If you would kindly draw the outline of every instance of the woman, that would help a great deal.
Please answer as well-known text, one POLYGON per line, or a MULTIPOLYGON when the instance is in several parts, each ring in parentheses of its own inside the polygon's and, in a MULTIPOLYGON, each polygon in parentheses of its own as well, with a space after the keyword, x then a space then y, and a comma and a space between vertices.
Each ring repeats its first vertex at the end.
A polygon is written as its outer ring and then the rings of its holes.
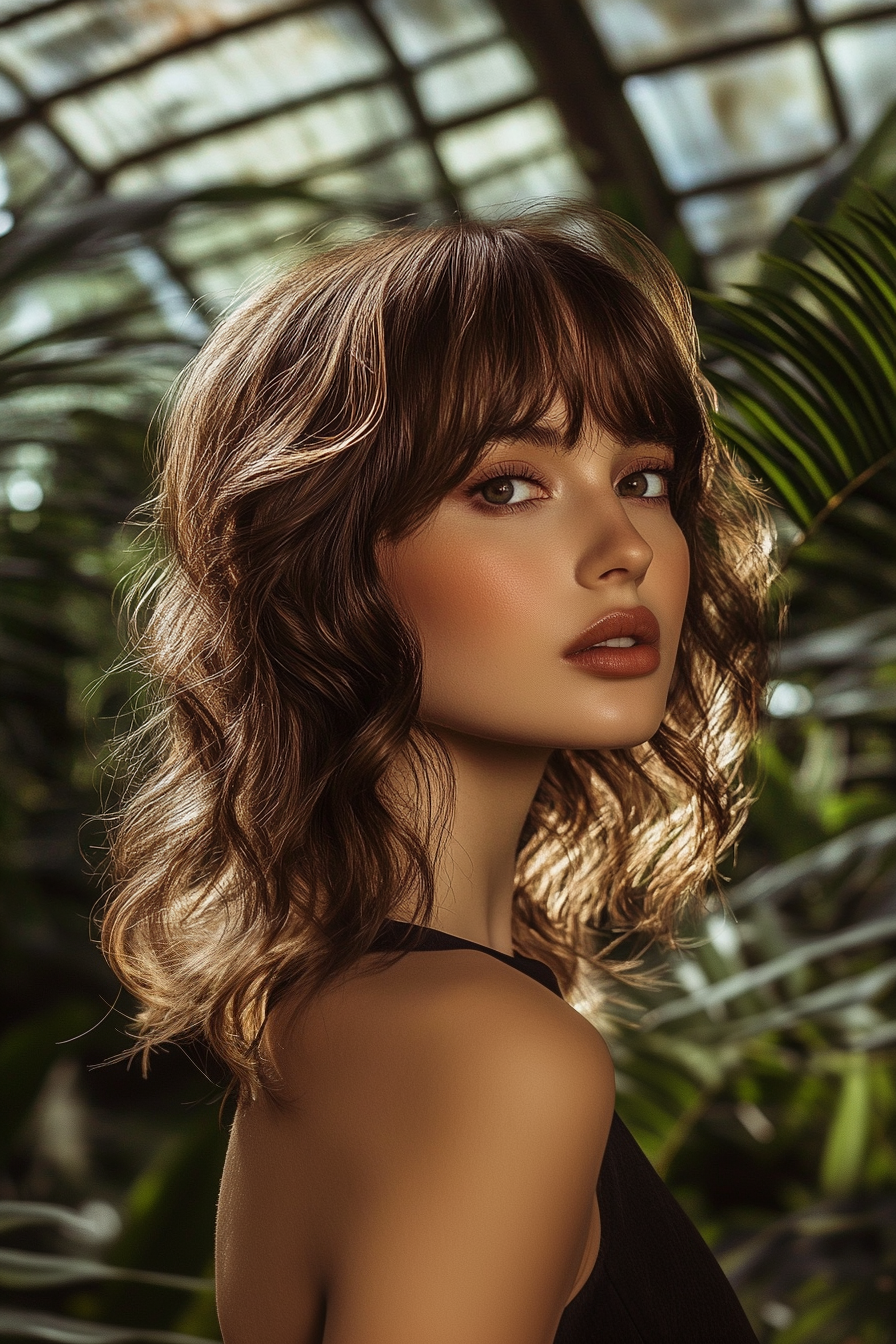
POLYGON ((635 232, 604 214, 580 223, 461 224, 390 233, 322 255, 271 285, 218 329, 187 375, 168 425, 159 524, 169 555, 142 641, 161 696, 151 731, 157 749, 118 826, 104 946, 120 978, 141 1002, 142 1050, 174 1038, 201 1037, 226 1063, 241 1091, 219 1208, 218 1308, 226 1344, 673 1344, 738 1344, 755 1336, 707 1247, 614 1115, 613 1067, 601 1036, 564 998, 583 997, 595 968, 632 972, 612 951, 627 936, 667 944, 744 819, 737 777, 763 685, 769 528, 757 493, 711 435, 686 297, 665 261, 635 232))

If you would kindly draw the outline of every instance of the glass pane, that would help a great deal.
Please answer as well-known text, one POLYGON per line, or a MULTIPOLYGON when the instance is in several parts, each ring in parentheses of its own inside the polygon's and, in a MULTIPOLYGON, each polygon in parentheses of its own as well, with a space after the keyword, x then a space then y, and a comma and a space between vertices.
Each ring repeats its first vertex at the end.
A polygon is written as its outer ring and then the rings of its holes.
POLYGON ((0 0, 0 19, 4 19, 16 15, 22 14, 36 7, 40 0, 0 0))
POLYGON ((706 269, 709 282, 713 290, 723 293, 734 286, 754 283, 758 280, 761 267, 761 261, 755 246, 708 262, 706 269))
POLYGON ((796 13, 790 0, 708 0, 585 0, 585 9, 616 65, 625 68, 757 33, 790 31, 796 26, 796 13))
POLYGON ((553 105, 546 100, 537 100, 517 109, 511 110, 441 134, 435 142, 448 172, 456 181, 463 182, 485 174, 491 169, 499 170, 519 159, 536 154, 540 149, 559 148, 565 140, 564 128, 553 105))
POLYGON ((588 199, 594 197, 591 187, 572 154, 566 149, 540 159, 520 165, 509 171, 495 175, 468 188, 461 193, 462 202, 469 212, 485 217, 500 217, 514 213, 530 204, 560 198, 588 199))
POLYGON ((814 15, 823 20, 842 16, 859 11, 865 11, 892 6, 892 0, 809 0, 809 6, 814 15))
POLYGON ((4 162, 0 158, 0 237, 5 236, 14 225, 14 217, 10 211, 4 208, 10 197, 10 183, 4 162))
POLYGON ((95 167, 105 168, 125 157, 172 138, 212 129, 218 123, 235 119, 354 80, 386 73, 389 58, 356 10, 344 5, 306 15, 276 21, 257 29, 227 37, 187 54, 161 59, 139 74, 111 81, 82 96, 58 100, 49 111, 52 120, 95 167))
POLYGON ((366 92, 346 94, 324 100, 291 113, 279 114, 251 127, 209 137, 177 151, 126 168, 112 178, 112 188, 116 193, 133 194, 167 185, 192 188, 232 181, 247 181, 269 183, 291 181, 318 169, 409 134, 413 128, 404 100, 389 86, 366 92))
POLYGON ((504 26, 497 12, 487 0, 371 0, 371 7, 387 31, 401 58, 409 64, 415 65, 444 53, 456 47, 503 34, 504 26))
POLYGON ((25 104, 20 93, 12 83, 0 74, 0 117, 14 116, 24 110, 25 104))
POLYGON ((670 186, 682 190, 735 173, 768 168, 801 156, 823 151, 834 144, 836 135, 814 50, 808 41, 798 40, 747 55, 702 63, 663 74, 630 77, 623 85, 670 186))
POLYGON ((325 198, 365 203, 393 204, 398 210, 430 199, 438 194, 441 183, 432 151, 418 140, 403 145, 390 153, 377 157, 375 162, 312 177, 306 180, 307 188, 325 198))
POLYGON ((845 102, 852 136, 862 138, 869 132, 896 98, 896 18, 839 28, 824 35, 824 46, 845 102))
MULTIPOLYGON (((18 208, 33 198, 38 197, 50 182, 68 181, 72 189, 77 190, 79 175, 70 155, 58 139, 42 123, 26 123, 16 132, 4 139, 2 153, 9 203, 14 208, 18 208)), ((88 187, 87 175, 82 173, 82 187, 88 187)))
POLYGON ((214 260, 190 272, 190 280, 194 291, 202 294, 205 304, 223 314, 236 307, 262 282, 298 265, 307 257, 327 247, 367 236, 381 226, 368 216, 354 215, 336 220, 312 221, 283 240, 275 240, 269 247, 256 250, 256 246, 214 260))
POLYGON ((415 79, 416 91, 424 113, 434 121, 446 120, 471 110, 534 91, 536 86, 534 73, 517 46, 509 42, 502 42, 484 50, 435 65, 420 73, 415 79))
POLYGON ((165 252, 187 278, 194 292, 201 294, 204 302, 217 309, 228 307, 239 295, 241 284, 250 279, 256 284, 265 278, 269 264, 279 256, 287 255, 320 226, 320 210, 308 202, 271 201, 258 204, 241 203, 238 207, 190 206, 180 212, 164 231, 165 252))
POLYGON ((679 213, 686 230, 699 251, 710 255, 731 247, 762 244, 775 234, 810 192, 816 179, 814 172, 806 172, 736 191, 712 193, 691 198, 681 203, 679 213))
POLYGON ((242 202, 237 206, 192 205, 180 209, 165 229, 165 254, 179 267, 190 268, 222 255, 250 253, 278 238, 300 233, 313 225, 320 216, 319 208, 311 203, 282 200, 257 203, 242 202))
POLYGON ((0 58, 37 96, 45 96, 62 90, 92 76, 110 72, 172 46, 224 30, 234 23, 285 8, 291 0, 204 0, 200 5, 193 0, 116 0, 112 14, 109 0, 79 0, 22 22, 0 34, 0 58))

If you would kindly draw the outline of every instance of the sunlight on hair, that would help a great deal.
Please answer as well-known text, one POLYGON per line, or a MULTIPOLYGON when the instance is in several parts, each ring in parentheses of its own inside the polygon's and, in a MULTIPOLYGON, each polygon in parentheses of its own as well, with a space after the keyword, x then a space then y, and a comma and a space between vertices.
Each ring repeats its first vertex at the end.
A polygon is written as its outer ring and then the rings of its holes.
POLYGON ((151 704, 131 742, 132 794, 113 824, 112 887, 102 945, 116 972, 141 1003, 136 1053, 181 1036, 204 1039, 249 1092, 266 1083, 261 1034, 271 1005, 289 987, 304 1003, 357 963, 398 909, 427 924, 434 900, 433 860, 450 822, 452 782, 445 752, 418 720, 422 657, 418 640, 388 599, 376 562, 379 542, 409 534, 470 471, 495 437, 531 430, 552 406, 562 405, 571 442, 588 418, 624 441, 669 445, 676 455, 674 514, 691 551, 691 590, 664 721, 650 742, 630 750, 554 750, 521 837, 513 909, 513 945, 553 969, 565 994, 588 996, 593 978, 638 979, 649 944, 674 945, 742 826, 749 800, 737 777, 757 722, 766 673, 766 605, 772 566, 771 530, 762 493, 713 435, 688 296, 667 261, 632 227, 600 211, 574 221, 549 212, 536 219, 395 229, 321 254, 275 280, 218 327, 176 389, 165 429, 160 493, 146 548, 155 557, 134 597, 133 662, 148 673, 151 704), (399 757, 414 774, 414 816, 385 781, 399 757))

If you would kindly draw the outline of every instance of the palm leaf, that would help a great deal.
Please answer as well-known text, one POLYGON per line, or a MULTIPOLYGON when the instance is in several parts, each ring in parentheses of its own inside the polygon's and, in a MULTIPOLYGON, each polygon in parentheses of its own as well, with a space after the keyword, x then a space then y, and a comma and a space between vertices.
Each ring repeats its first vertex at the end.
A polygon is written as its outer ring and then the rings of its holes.
MULTIPOLYGON (((885 197, 892 198, 894 191, 893 165, 896 148, 896 105, 891 105, 866 141, 859 146, 853 156, 833 175, 825 174, 823 179, 801 205, 799 215, 809 221, 839 225, 845 221, 850 211, 861 201, 868 186, 881 191, 885 197)), ((776 255, 802 259, 808 251, 810 245, 793 220, 789 220, 773 240, 769 250, 776 255)), ((764 282, 774 283, 781 278, 765 270, 761 277, 764 282)))
POLYGON ((723 1034, 726 1041, 746 1040, 770 1031, 780 1031, 796 1025, 812 1017, 835 1012, 860 1004, 867 1004, 896 984, 896 960, 891 959, 862 974, 846 977, 825 985, 819 989, 800 995, 764 1012, 739 1019, 726 1028, 723 1034))
POLYGON ((62 1205, 26 1200, 0 1200, 0 1234, 20 1226, 41 1226, 51 1228, 81 1243, 101 1243, 114 1237, 120 1229, 118 1218, 110 1206, 104 1203, 90 1202, 80 1209, 72 1209, 62 1205))
POLYGON ((864 823, 790 859, 759 870, 728 892, 727 903, 735 911, 757 904, 782 900, 805 884, 840 872, 849 865, 857 865, 859 861, 881 853, 896 845, 896 815, 890 815, 864 823))
POLYGON ((197 1336, 158 1330, 122 1327, 88 1322, 20 1308, 0 1307, 0 1336, 14 1336, 21 1339, 46 1341, 50 1344, 203 1344, 197 1336))
POLYGON ((889 914, 852 925, 835 933, 805 940, 781 955, 707 985, 686 996, 674 999, 647 1013, 641 1021, 645 1029, 664 1024, 730 1001, 785 977, 815 961, 896 937, 896 914, 889 914))
POLYGON ((716 428, 765 480, 774 496, 800 527, 802 540, 862 484, 896 457, 896 213, 882 195, 866 190, 861 205, 844 210, 840 227, 794 221, 810 250, 808 261, 779 255, 766 257, 766 274, 786 279, 787 285, 743 286, 738 301, 702 292, 696 296, 715 314, 715 325, 703 334, 711 355, 708 376, 722 397, 723 408, 716 417, 716 428))
POLYGON ((131 1269, 124 1269, 101 1262, 70 1256, 40 1253, 4 1247, 0 1247, 0 1287, 15 1289, 55 1287, 93 1280, 110 1280, 136 1282, 156 1286, 180 1289, 192 1292, 213 1290, 213 1281, 181 1275, 131 1269))

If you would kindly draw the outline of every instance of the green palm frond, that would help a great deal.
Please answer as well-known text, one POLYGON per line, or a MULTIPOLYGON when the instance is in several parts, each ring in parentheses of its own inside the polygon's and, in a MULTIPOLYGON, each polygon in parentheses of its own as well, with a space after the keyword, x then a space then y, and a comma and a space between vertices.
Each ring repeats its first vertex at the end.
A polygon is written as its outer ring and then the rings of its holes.
MULTIPOLYGON (((795 972, 822 959, 833 957, 896 937, 896 914, 890 914, 861 922, 824 937, 804 939, 780 956, 765 960, 760 964, 737 972, 647 1012, 641 1020, 644 1029, 665 1024, 743 997, 757 989, 778 981, 784 981, 795 972)), ((878 971, 886 969, 889 979, 882 985, 875 984, 875 991, 892 983, 895 962, 886 962, 878 971)))
POLYGON ((0 1336, 14 1336, 18 1339, 40 1340, 53 1344, 204 1344, 198 1336, 159 1330, 123 1327, 94 1323, 21 1308, 0 1307, 0 1336))
POLYGON ((767 273, 786 275, 790 286, 739 285, 745 298, 736 300, 701 292, 696 297, 716 314, 716 324, 703 334, 710 356, 708 376, 720 395, 723 408, 715 416, 717 429, 763 478, 806 537, 851 494, 896 457, 896 212, 883 195, 866 189, 860 205, 843 208, 838 227, 795 221, 810 248, 807 261, 777 255, 765 258, 767 273))
POLYGON ((20 1289, 56 1287, 94 1280, 110 1280, 134 1282, 195 1292, 213 1291, 213 1281, 182 1275, 127 1269, 80 1257, 41 1253, 0 1246, 0 1288, 20 1289))

